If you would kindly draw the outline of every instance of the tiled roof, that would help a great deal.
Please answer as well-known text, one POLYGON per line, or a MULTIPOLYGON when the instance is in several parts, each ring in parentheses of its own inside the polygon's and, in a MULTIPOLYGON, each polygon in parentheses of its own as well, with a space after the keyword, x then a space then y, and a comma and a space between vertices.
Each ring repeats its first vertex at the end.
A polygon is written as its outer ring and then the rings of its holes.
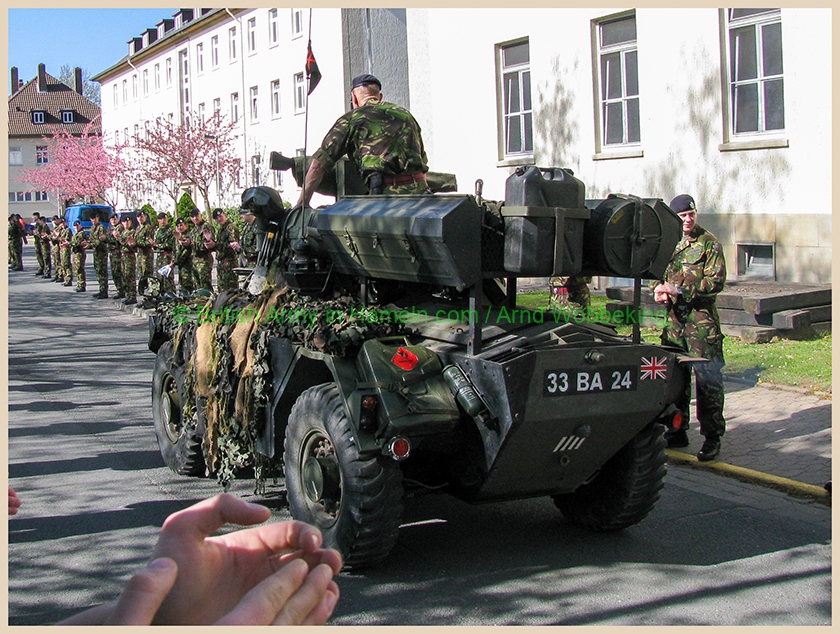
MULTIPOLYGON (((101 114, 100 107, 51 75, 46 74, 46 92, 39 92, 37 77, 28 82, 17 92, 9 98, 9 136, 31 136, 38 137, 51 135, 51 124, 57 125, 75 135, 81 135, 86 124, 101 114), (46 111, 45 124, 33 124, 31 110, 42 110, 46 111), (74 124, 62 124, 61 110, 74 110, 74 124)), ((97 119, 90 131, 101 135, 101 119, 97 119)))

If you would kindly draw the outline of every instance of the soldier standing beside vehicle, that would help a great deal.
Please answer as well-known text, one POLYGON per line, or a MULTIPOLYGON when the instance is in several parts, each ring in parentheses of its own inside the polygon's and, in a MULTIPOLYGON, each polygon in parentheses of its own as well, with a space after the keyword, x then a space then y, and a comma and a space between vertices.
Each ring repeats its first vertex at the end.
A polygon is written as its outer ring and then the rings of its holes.
POLYGON ((233 270, 237 264, 237 259, 240 246, 237 227, 228 220, 224 211, 220 207, 213 210, 213 218, 219 225, 215 238, 216 247, 217 279, 218 293, 227 290, 237 290, 239 286, 238 276, 233 270))
POLYGON ((175 240, 173 229, 168 226, 169 216, 165 213, 161 212, 157 214, 158 226, 154 236, 154 248, 157 254, 157 259, 155 265, 155 273, 161 280, 163 292, 175 292, 174 274, 174 262, 175 240), (165 275, 159 272, 166 267, 170 267, 168 273, 165 275))
POLYGON ((122 232, 122 226, 116 213, 111 213, 109 220, 109 224, 107 238, 107 245, 112 279, 117 293, 115 298, 120 299, 126 298, 122 281, 122 271, 121 248, 119 237, 122 232))
POLYGON ((99 293, 93 296, 97 299, 103 299, 108 297, 108 252, 107 241, 108 237, 104 226, 101 222, 97 213, 90 217, 92 225, 89 236, 90 247, 93 249, 93 264, 99 288, 99 293))
POLYGON ((81 221, 77 220, 73 222, 75 231, 70 241, 70 249, 72 253, 72 260, 73 270, 76 277, 76 292, 86 292, 86 275, 85 271, 86 253, 86 249, 90 246, 86 234, 82 228, 81 221))
POLYGON ((212 291, 213 250, 216 248, 212 230, 205 222, 200 210, 194 207, 189 215, 193 225, 189 232, 190 243, 195 284, 198 289, 204 289, 212 291))
POLYGON ((178 268, 178 287, 181 292, 192 293, 195 289, 195 274, 192 267, 191 244, 187 222, 182 218, 177 218, 173 234, 176 241, 174 262, 178 268))
POLYGON ((252 211, 243 211, 241 214, 244 224, 240 241, 240 264, 245 267, 253 268, 256 264, 258 253, 255 217, 252 211))
POLYGON ((371 194, 421 194, 429 191, 426 176, 428 163, 422 139, 420 126, 408 110, 382 100, 381 83, 374 75, 364 74, 353 79, 351 87, 351 111, 339 117, 325 137, 320 148, 316 151, 305 177, 304 188, 297 204, 308 204, 325 174, 345 154, 353 161, 367 183, 371 194))
MULTIPOLYGON (((696 398, 696 412, 704 442, 696 457, 701 461, 710 461, 718 456, 726 426, 723 414, 724 396, 722 369, 724 365, 723 346, 723 335, 715 303, 717 294, 725 287, 726 267, 722 247, 716 237, 697 224, 697 214, 695 202, 691 196, 683 194, 672 199, 670 206, 683 220, 683 237, 677 246, 661 283, 653 285, 654 300, 668 306, 667 321, 661 335, 662 344, 673 344, 708 361, 691 364, 695 376, 696 398)), ((678 430, 665 432, 669 447, 686 447, 689 443, 687 434, 691 385, 689 380, 684 393, 676 403, 683 416, 683 426, 678 430)))
POLYGON ((154 275, 154 259, 153 240, 155 229, 152 225, 146 211, 140 211, 137 215, 139 225, 135 230, 135 238, 137 246, 137 279, 154 275))
POLYGON ((43 264, 42 277, 48 279, 52 277, 51 273, 52 269, 51 246, 51 231, 46 221, 46 217, 40 216, 34 231, 40 237, 41 245, 41 249, 43 264))
POLYGON ((136 304, 136 252, 137 246, 135 234, 135 229, 132 228, 132 219, 127 215, 121 219, 122 231, 118 237, 121 251, 122 277, 123 289, 126 296, 122 301, 122 304, 127 305, 136 304))

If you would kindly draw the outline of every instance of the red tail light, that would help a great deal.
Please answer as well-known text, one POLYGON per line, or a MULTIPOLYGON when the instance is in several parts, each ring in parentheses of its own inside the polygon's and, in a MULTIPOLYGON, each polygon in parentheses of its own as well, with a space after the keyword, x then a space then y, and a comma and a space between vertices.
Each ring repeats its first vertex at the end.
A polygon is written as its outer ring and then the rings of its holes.
POLYGON ((395 437, 389 442, 388 449, 392 457, 396 460, 403 460, 409 456, 411 448, 408 439, 401 437, 395 437))
POLYGON ((392 362, 403 370, 408 371, 412 371, 418 362, 418 357, 407 349, 400 347, 392 358, 392 362))
POLYGON ((683 417, 680 411, 674 414, 671 422, 671 426, 673 430, 678 430, 682 427, 683 423, 683 417))

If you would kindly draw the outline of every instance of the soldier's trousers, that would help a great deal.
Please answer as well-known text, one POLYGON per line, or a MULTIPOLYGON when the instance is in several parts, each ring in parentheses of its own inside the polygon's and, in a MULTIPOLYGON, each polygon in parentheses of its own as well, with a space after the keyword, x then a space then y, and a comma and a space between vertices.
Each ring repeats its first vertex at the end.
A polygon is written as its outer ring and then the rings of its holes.
POLYGON ((217 263, 217 284, 219 293, 225 290, 238 290, 239 286, 239 280, 238 276, 233 270, 236 264, 234 260, 219 260, 217 263))
POLYGON ((196 288, 205 289, 212 291, 212 276, 213 260, 212 255, 208 258, 194 257, 192 263, 196 288))
MULTIPOLYGON (((691 364, 694 376, 697 418, 700 424, 700 433, 707 438, 721 438, 727 429, 723 413, 724 405, 724 392, 722 372, 723 360, 711 360, 706 362, 691 364)), ((675 405, 683 414, 683 428, 688 429, 691 393, 691 379, 686 382, 685 390, 675 405)))
POLYGON ((41 254, 41 265, 42 271, 44 276, 49 276, 52 270, 51 253, 50 244, 46 241, 42 241, 40 250, 41 254))
POLYGON ((175 285, 174 278, 175 274, 173 261, 173 257, 171 253, 161 253, 163 252, 157 254, 157 258, 154 269, 155 274, 161 281, 163 293, 167 291, 174 292, 175 290, 175 285), (165 276, 157 272, 166 265, 170 266, 170 271, 169 275, 165 276))
POLYGON ((93 264, 99 288, 99 292, 102 294, 107 294, 108 286, 108 254, 106 250, 97 251, 95 250, 93 254, 93 264))
POLYGON ((60 247, 57 245, 53 245, 51 249, 51 255, 52 262, 55 272, 55 276, 60 279, 63 279, 63 272, 61 264, 60 253, 60 247))
POLYGON ((154 252, 150 249, 147 251, 138 251, 137 256, 137 278, 140 278, 154 275, 154 252))
POLYGON ((60 252, 61 264, 62 272, 63 272, 62 276, 65 282, 72 281, 73 276, 71 258, 71 252, 69 247, 61 247, 60 252))
POLYGON ((195 274, 190 261, 186 261, 178 265, 178 286, 180 291, 192 292, 196 289, 195 282, 195 274))
POLYGON ((85 271, 86 253, 84 252, 79 253, 77 252, 72 253, 73 269, 77 282, 76 287, 82 289, 86 289, 86 276, 85 271))
POLYGON ((42 248, 42 243, 39 238, 34 240, 35 253, 38 266, 38 270, 43 272, 44 266, 44 260, 42 248))
POLYGON ((127 298, 136 298, 136 257, 134 253, 121 253, 122 267, 122 280, 124 293, 127 298))
POLYGON ((111 275, 118 296, 125 296, 122 279, 122 259, 120 251, 110 251, 109 256, 111 275))

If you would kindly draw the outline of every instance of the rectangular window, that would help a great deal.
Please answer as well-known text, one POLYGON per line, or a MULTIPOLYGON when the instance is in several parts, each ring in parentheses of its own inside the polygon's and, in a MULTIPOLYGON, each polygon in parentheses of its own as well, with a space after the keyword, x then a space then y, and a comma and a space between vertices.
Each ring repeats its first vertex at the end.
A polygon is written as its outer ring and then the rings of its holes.
POLYGON ((23 155, 21 147, 9 147, 9 165, 23 165, 23 155))
POLYGON ((298 73, 294 75, 295 113, 302 113, 305 109, 305 98, 304 77, 303 73, 298 73))
POLYGON ((135 73, 132 77, 132 97, 135 102, 138 98, 138 77, 135 73))
POLYGON ((127 103, 128 101, 128 96, 127 79, 124 79, 122 83, 123 103, 127 103))
POLYGON ((237 59, 237 31, 236 27, 232 27, 234 28, 229 29, 229 60, 232 62, 237 59))
POLYGON ((144 96, 148 96, 149 92, 149 85, 148 70, 144 68, 143 73, 143 92, 144 96))
POLYGON ((728 99, 730 133, 734 136, 782 131, 785 127, 781 11, 777 9, 726 9, 728 61, 727 70, 729 88, 728 99))
POLYGON ((128 127, 127 126, 125 129, 124 127, 124 142, 127 146, 130 140, 129 131, 128 127))
POLYGON ((271 83, 271 103, 272 117, 275 118, 280 116, 280 80, 273 80, 271 83))
POLYGON ((32 202, 32 192, 9 192, 9 203, 32 202))
POLYGON ((37 191, 35 192, 34 193, 34 200, 38 202, 46 202, 49 200, 48 196, 48 192, 44 191, 37 191))
POLYGON ((531 96, 529 40, 498 47, 499 63, 499 93, 502 99, 502 112, 503 158, 516 158, 533 154, 533 126, 531 96))
POLYGON ((219 68, 219 38, 217 34, 211 38, 211 63, 213 68, 219 68))
POLYGON ((300 9, 291 9, 292 29, 292 39, 296 38, 302 35, 303 31, 303 11, 300 9))
POLYGON ((256 52, 256 19, 257 18, 253 17, 248 20, 247 25, 247 33, 248 51, 250 55, 256 52))
POLYGON ((205 103, 199 103, 198 106, 198 115, 199 119, 202 124, 205 122, 205 103))
POLYGON ((32 124, 45 124, 46 115, 45 111, 40 110, 32 111, 32 124))
POLYGON ((231 93, 231 118, 232 122, 237 122, 239 119, 239 96, 238 92, 231 93))
POLYGON ((74 115, 74 111, 70 110, 62 110, 61 113, 62 124, 70 124, 74 123, 75 119, 74 115))
POLYGON ((279 36, 278 9, 274 8, 269 10, 269 46, 275 46, 278 44, 279 36))
POLYGON ((36 146, 36 164, 45 164, 49 162, 48 155, 48 146, 38 145, 40 146, 36 146))
POLYGON ((156 92, 160 90, 161 85, 160 78, 160 63, 154 65, 154 87, 156 92))
POLYGON ((139 139, 139 124, 134 124, 134 136, 135 144, 139 139))
POLYGON ((119 99, 118 101, 119 90, 118 85, 115 83, 113 86, 113 105, 115 108, 118 107, 119 99))
POLYGON ((258 104, 258 86, 254 86, 250 88, 250 117, 252 122, 258 121, 259 117, 258 104))
POLYGON ((217 124, 220 120, 221 114, 221 99, 216 97, 213 101, 213 115, 217 124))
POLYGON ((196 63, 197 73, 201 75, 204 71, 203 54, 203 43, 196 44, 196 63))
POLYGON ((171 87, 173 82, 172 57, 166 59, 165 63, 166 83, 167 87, 171 87))
POLYGON ((615 19, 605 20, 597 23, 598 83, 599 107, 597 115, 599 119, 599 148, 640 144, 640 122, 637 41, 635 14, 615 19))

